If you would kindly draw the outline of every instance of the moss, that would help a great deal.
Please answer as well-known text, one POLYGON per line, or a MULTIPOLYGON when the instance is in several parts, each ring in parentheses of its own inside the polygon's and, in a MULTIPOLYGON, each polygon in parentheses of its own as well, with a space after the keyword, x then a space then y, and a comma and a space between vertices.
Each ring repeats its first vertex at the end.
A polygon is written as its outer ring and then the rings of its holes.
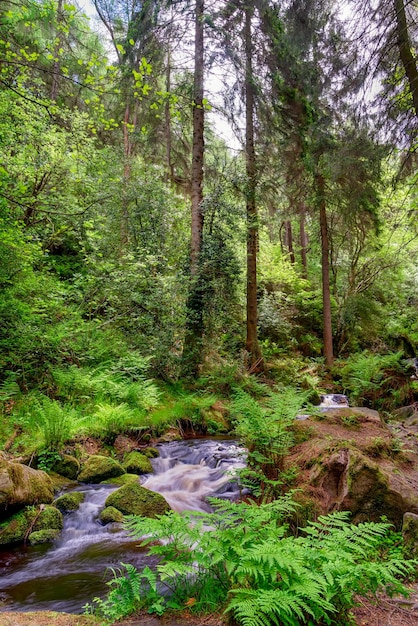
POLYGON ((59 535, 59 530, 47 529, 45 530, 35 531, 30 534, 28 538, 29 543, 32 545, 47 543, 54 541, 59 535))
POLYGON ((35 470, 19 463, 11 462, 0 459, 0 516, 3 511, 5 514, 10 507, 21 507, 43 503, 50 503, 53 499, 53 490, 52 483, 48 475, 42 471, 35 470))
POLYGON ((99 483, 107 479, 119 476, 125 473, 124 468, 115 460, 109 457, 98 455, 93 455, 88 458, 81 471, 78 477, 79 482, 94 483, 99 483))
POLYGON ((106 480, 101 482, 101 484, 112 484, 120 486, 122 486, 129 483, 136 482, 138 481, 138 475, 136 474, 127 473, 120 476, 106 480))
POLYGON ((170 507, 163 497, 159 494, 146 489, 138 484, 132 483, 122 487, 108 497, 104 506, 113 506, 127 516, 131 514, 147 517, 154 517, 161 515, 170 510, 170 507))
POLYGON ((75 491, 70 493, 65 494, 56 499, 53 503, 55 507, 59 509, 63 513, 73 511, 78 509, 81 503, 84 501, 85 497, 84 493, 79 492, 75 491))
POLYGON ((58 530, 62 530, 63 526, 63 517, 61 512, 54 506, 44 506, 46 507, 42 510, 33 527, 33 531, 38 531, 50 529, 58 530))
POLYGON ((46 506, 41 510, 33 506, 29 506, 13 515, 7 520, 0 525, 0 545, 19 543, 23 542, 29 530, 35 531, 54 530, 58 532, 62 529, 63 525, 62 513, 52 506, 46 506))
POLYGON ((74 457, 69 455, 63 454, 60 460, 58 460, 52 465, 51 470, 61 475, 73 480, 76 479, 80 471, 80 464, 78 460, 74 457))
POLYGON ((142 454, 148 458, 156 458, 160 456, 159 450, 157 448, 153 447, 150 446, 142 450, 142 454))
POLYGON ((123 466, 126 471, 130 473, 137 474, 145 474, 152 473, 153 469, 149 459, 144 455, 136 451, 132 451, 126 455, 124 459, 123 466))
POLYGON ((108 506, 102 510, 99 516, 100 521, 105 525, 109 523, 115 523, 113 522, 122 523, 124 520, 124 516, 119 510, 112 506, 108 506))

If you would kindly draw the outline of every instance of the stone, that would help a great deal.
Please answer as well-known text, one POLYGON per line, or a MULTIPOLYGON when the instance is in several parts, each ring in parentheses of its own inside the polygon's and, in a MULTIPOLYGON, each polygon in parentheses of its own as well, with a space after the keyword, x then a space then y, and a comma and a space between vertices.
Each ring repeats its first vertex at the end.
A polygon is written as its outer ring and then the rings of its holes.
POLYGON ((58 530, 48 529, 44 530, 31 532, 28 537, 28 541, 30 545, 35 545, 39 544, 50 543, 54 541, 60 534, 58 530))
POLYGON ((111 484, 115 485, 122 486, 126 484, 134 482, 138 482, 138 475, 136 474, 127 473, 120 476, 106 480, 101 482, 101 484, 111 484))
POLYGON ((52 481, 48 475, 43 471, 34 469, 20 463, 12 462, 0 458, 0 519, 5 517, 9 510, 15 510, 26 506, 52 502, 54 497, 52 481))
POLYGON ((78 478, 79 482, 92 483, 96 484, 108 479, 119 476, 125 473, 125 470, 119 462, 109 457, 98 455, 91 455, 84 464, 78 478))
POLYGON ((145 455, 140 453, 136 451, 132 451, 125 456, 123 462, 123 468, 129 473, 138 475, 152 473, 153 469, 150 460, 145 455))
POLYGON ((148 458, 156 458, 160 456, 159 450, 157 448, 150 446, 141 450, 141 453, 148 458))
POLYGON ((80 471, 80 464, 78 460, 74 457, 66 454, 62 454, 61 459, 55 462, 50 470, 54 472, 72 480, 76 479, 80 471))
POLYGON ((410 512, 406 512, 403 517, 402 529, 402 533, 404 541, 404 549, 405 555, 409 558, 417 559, 418 555, 418 514, 410 512))
POLYGON ((137 515, 152 518, 165 513, 170 510, 170 507, 164 498, 159 494, 143 487, 137 483, 132 483, 124 486, 111 494, 107 499, 105 503, 105 507, 113 506, 125 515, 137 515))
POLYGON ((57 508, 63 513, 71 512, 78 509, 80 505, 85 499, 85 494, 81 492, 76 491, 64 494, 56 499, 52 504, 57 508))
POLYGON ((124 520, 124 515, 119 510, 112 506, 108 506, 102 510, 99 516, 100 521, 105 525, 109 523, 122 523, 124 520))
POLYGON ((24 509, 16 513, 0 525, 0 545, 23 543, 30 533, 38 531, 53 530, 59 533, 63 527, 63 520, 62 515, 59 510, 52 506, 40 505, 38 510, 31 506, 24 509))

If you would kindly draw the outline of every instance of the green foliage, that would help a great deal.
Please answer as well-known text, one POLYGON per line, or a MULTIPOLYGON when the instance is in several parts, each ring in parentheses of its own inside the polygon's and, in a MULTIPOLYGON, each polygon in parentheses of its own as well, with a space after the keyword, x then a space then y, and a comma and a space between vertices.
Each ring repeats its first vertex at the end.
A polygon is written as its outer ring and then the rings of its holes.
POLYGON ((241 472, 241 478, 254 494, 262 500, 266 501, 280 494, 284 484, 290 484, 294 476, 293 468, 284 472, 284 458, 294 441, 294 435, 290 428, 293 424, 296 416, 301 410, 307 399, 307 394, 299 392, 289 387, 269 395, 262 403, 257 401, 245 391, 237 391, 231 407, 231 415, 236 421, 235 431, 243 440, 248 450, 247 468, 241 472))
POLYGON ((373 408, 390 410, 407 403, 413 399, 413 390, 409 371, 402 352, 381 355, 367 352, 352 355, 341 368, 342 381, 344 392, 349 396, 350 404, 360 406, 365 405, 373 408))
POLYGON ((61 461, 61 455, 55 450, 51 449, 47 449, 42 452, 38 455, 37 462, 37 469, 42 470, 48 472, 53 466, 57 461, 61 461))
POLYGON ((405 561, 381 547, 392 540, 388 536, 390 525, 386 523, 364 523, 357 526, 348 524, 348 514, 340 512, 321 517, 315 522, 310 522, 298 537, 289 536, 283 521, 296 507, 289 497, 259 507, 243 503, 237 504, 213 500, 215 511, 209 514, 180 514, 171 512, 157 519, 131 517, 127 526, 135 536, 146 537, 141 544, 149 546, 149 554, 159 557, 155 575, 147 568, 141 572, 129 571, 127 582, 118 577, 110 583, 115 586, 105 600, 96 599, 94 603, 100 615, 112 619, 119 618, 138 608, 145 607, 150 611, 160 613, 168 608, 191 607, 193 611, 209 612, 223 607, 242 626, 269 626, 272 622, 294 626, 317 623, 346 624, 349 609, 355 604, 355 596, 386 589, 390 593, 407 593, 399 579, 414 571, 415 563, 405 561))

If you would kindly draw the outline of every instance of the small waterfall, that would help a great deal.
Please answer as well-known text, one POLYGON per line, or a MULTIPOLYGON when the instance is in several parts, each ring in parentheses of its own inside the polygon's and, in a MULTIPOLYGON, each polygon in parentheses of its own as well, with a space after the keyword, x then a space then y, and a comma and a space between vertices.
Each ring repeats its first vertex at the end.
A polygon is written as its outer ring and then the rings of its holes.
POLYGON ((320 396, 321 402, 319 408, 323 409, 334 408, 341 408, 349 406, 347 396, 340 394, 325 394, 320 396))
MULTIPOLYGON (((109 485, 82 485, 76 489, 85 493, 85 499, 77 511, 65 515, 63 532, 54 544, 0 549, 0 610, 17 611, 50 610, 81 613, 84 605, 95 596, 105 594, 106 582, 111 576, 106 574, 110 568, 118 569, 120 562, 130 563, 139 568, 153 564, 153 559, 146 556, 146 550, 138 547, 138 540, 133 540, 119 524, 101 525, 98 518, 106 499, 117 487, 109 485)), ((158 445, 161 457, 151 460, 155 473, 141 478, 143 486, 160 493, 165 497, 175 511, 189 510, 206 511, 210 510, 206 500, 209 495, 233 500, 239 498, 239 486, 234 478, 238 468, 245 466, 244 450, 231 440, 205 440, 201 439, 175 442, 158 445)))

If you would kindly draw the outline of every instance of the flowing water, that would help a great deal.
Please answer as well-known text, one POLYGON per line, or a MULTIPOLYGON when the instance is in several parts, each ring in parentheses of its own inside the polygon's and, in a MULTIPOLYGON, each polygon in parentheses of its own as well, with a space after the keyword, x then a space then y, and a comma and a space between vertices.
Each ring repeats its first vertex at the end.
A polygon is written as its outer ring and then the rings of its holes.
MULTIPOLYGON (((111 568, 118 569, 120 562, 130 563, 139 568, 153 563, 144 550, 138 547, 138 540, 133 540, 119 524, 102 526, 98 520, 98 516, 108 495, 117 488, 109 485, 83 485, 76 489, 85 493, 85 500, 77 511, 66 515, 64 519, 64 529, 59 539, 52 545, 45 545, 22 547, 0 551, 0 601, 2 609, 10 611, 52 610, 76 613, 81 613, 84 605, 95 596, 104 595, 107 588, 106 583, 111 577, 111 568)), ((162 494, 175 511, 189 510, 210 511, 205 498, 212 496, 234 500, 239 496, 239 487, 234 477, 237 469, 245 466, 243 449, 233 440, 205 440, 201 439, 167 443, 159 446, 160 457, 152 460, 154 474, 141 478, 143 486, 162 494)))

